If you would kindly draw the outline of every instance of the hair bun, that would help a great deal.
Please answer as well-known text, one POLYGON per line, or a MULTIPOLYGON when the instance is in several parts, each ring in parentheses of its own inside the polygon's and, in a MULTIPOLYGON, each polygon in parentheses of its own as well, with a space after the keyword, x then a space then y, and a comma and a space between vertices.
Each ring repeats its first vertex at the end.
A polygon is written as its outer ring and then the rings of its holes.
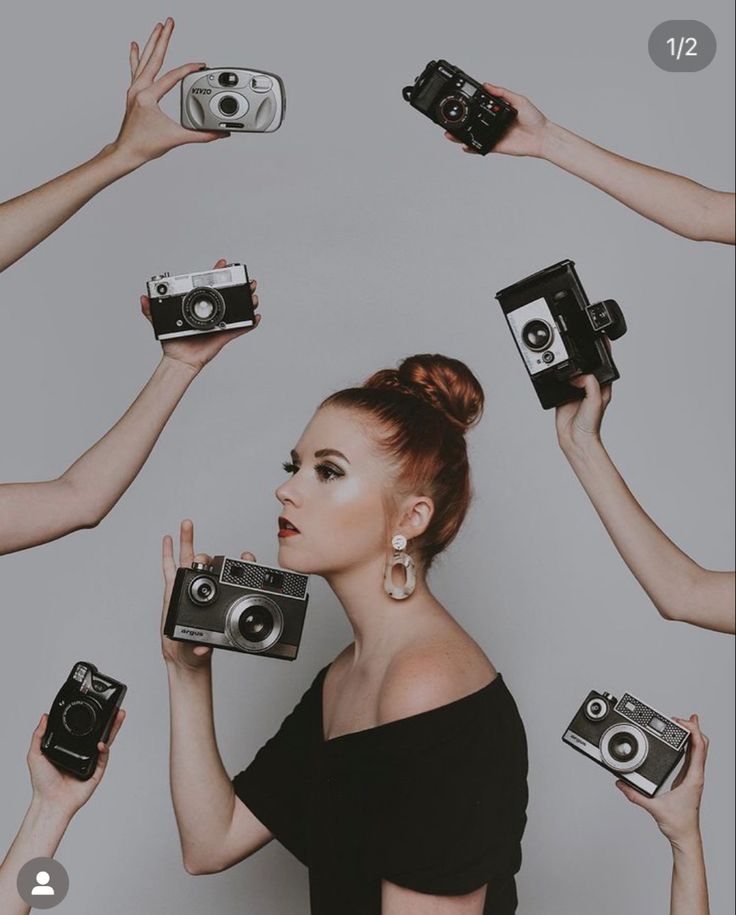
POLYGON ((482 414, 484 403, 484 396, 482 388, 476 377, 462 361, 439 354, 419 354, 407 358, 395 369, 388 369, 377 372, 365 382, 365 387, 388 388, 416 397, 442 412, 451 423, 463 432, 478 422, 482 414))

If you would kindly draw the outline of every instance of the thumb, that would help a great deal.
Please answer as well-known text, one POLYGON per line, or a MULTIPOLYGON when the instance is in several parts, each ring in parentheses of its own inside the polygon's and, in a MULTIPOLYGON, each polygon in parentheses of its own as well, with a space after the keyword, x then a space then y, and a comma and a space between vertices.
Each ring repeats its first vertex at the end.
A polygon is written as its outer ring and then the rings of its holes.
POLYGON ((633 804, 651 812, 651 800, 629 785, 619 779, 616 783, 616 786, 627 799, 633 804))

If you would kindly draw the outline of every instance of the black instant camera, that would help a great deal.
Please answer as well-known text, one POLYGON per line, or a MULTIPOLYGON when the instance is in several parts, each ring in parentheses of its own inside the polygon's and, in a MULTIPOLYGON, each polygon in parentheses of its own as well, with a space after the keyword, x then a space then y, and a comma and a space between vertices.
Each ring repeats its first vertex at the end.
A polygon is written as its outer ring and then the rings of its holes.
POLYGON ((402 94, 405 100, 426 116, 482 155, 488 154, 517 115, 516 109, 503 99, 489 94, 482 85, 445 60, 430 62, 412 86, 405 87, 402 94))
POLYGON ((573 719, 562 738, 564 742, 593 760, 647 796, 653 797, 666 781, 686 752, 690 733, 668 717, 660 714, 628 692, 618 701, 610 693, 591 691, 573 719))
POLYGON ((215 555, 211 565, 196 563, 178 569, 164 627, 165 634, 171 639, 202 644, 261 656, 292 660, 297 657, 308 601, 307 588, 308 576, 247 561, 215 555))
POLYGON ((593 373, 601 385, 614 381, 620 377, 604 338, 614 340, 626 333, 626 322, 618 304, 612 300, 590 303, 577 275, 573 261, 565 260, 532 275, 500 291, 496 295, 542 405, 546 409, 584 398, 584 391, 569 384, 571 379, 582 374, 593 373))
POLYGON ((96 768, 99 754, 97 743, 107 741, 113 724, 127 690, 124 684, 99 672, 95 665, 87 662, 77 662, 57 695, 49 714, 48 723, 41 747, 43 754, 58 767, 70 772, 82 780, 90 779, 96 768))
POLYGON ((254 307, 247 268, 244 264, 232 263, 222 267, 199 273, 190 273, 174 276, 166 273, 152 277, 147 284, 153 327, 157 340, 173 339, 237 328, 253 326, 255 322, 254 307))

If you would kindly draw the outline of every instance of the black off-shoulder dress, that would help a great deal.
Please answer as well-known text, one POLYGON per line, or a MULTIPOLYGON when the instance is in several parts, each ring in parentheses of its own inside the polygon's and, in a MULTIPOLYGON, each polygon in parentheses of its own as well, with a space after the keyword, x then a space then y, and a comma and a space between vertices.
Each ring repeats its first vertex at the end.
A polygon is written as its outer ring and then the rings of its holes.
POLYGON ((521 864, 521 840, 526 821, 527 787, 527 749, 523 726, 515 702, 500 675, 478 691, 439 708, 325 741, 323 734, 322 696, 325 666, 275 735, 259 751, 250 765, 232 780, 238 797, 290 852, 309 868, 311 915, 381 915, 381 879, 430 895, 462 895, 488 884, 484 915, 514 915, 518 903, 514 878, 521 864))

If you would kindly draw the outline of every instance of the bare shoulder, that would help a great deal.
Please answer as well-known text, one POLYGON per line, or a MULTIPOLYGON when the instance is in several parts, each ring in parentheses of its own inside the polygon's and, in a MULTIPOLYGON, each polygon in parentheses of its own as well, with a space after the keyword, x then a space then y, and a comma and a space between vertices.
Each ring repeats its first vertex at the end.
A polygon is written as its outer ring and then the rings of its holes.
POLYGON ((418 714, 445 705, 469 695, 485 687, 497 676, 497 672, 480 647, 468 636, 464 634, 464 638, 453 638, 445 641, 430 639, 399 652, 391 661, 382 682, 378 700, 379 724, 418 714))

